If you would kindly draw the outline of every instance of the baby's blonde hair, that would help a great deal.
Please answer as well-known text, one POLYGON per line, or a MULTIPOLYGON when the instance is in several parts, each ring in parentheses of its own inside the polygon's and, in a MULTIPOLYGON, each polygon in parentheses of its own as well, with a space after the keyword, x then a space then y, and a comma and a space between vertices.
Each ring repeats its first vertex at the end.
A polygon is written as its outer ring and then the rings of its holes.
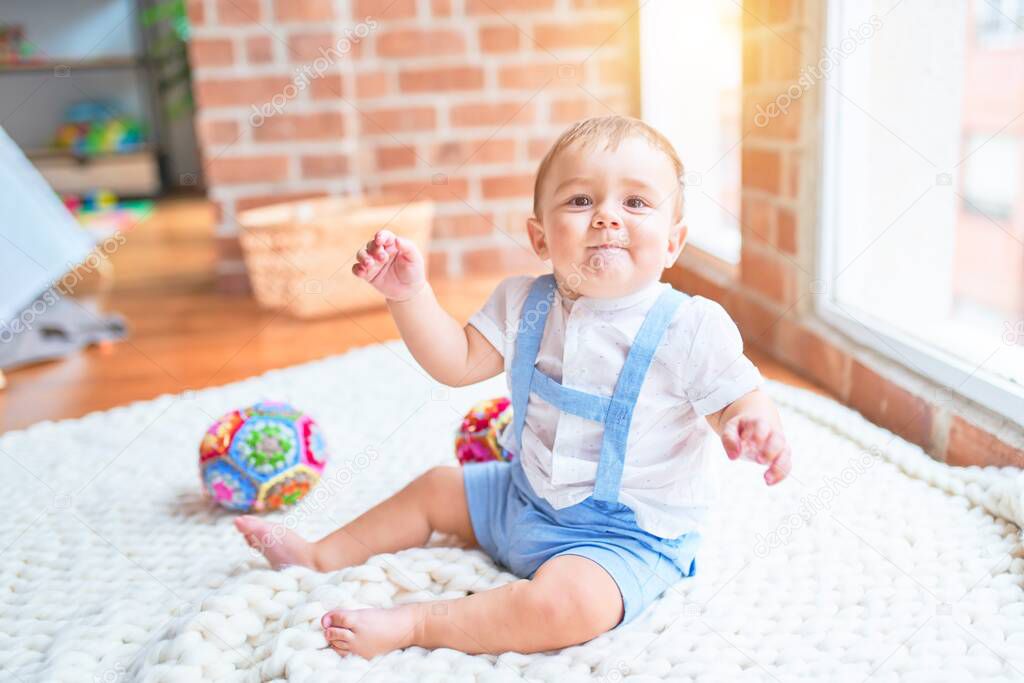
POLYGON ((674 197, 677 221, 682 217, 684 206, 684 166, 675 149, 665 136, 648 124, 636 118, 618 115, 588 118, 577 122, 560 135, 540 162, 537 172, 534 187, 533 213, 536 218, 540 219, 540 189, 552 162, 557 154, 578 141, 584 148, 604 142, 606 150, 615 151, 623 140, 635 136, 643 137, 656 149, 664 153, 672 163, 678 180, 678 187, 674 197))

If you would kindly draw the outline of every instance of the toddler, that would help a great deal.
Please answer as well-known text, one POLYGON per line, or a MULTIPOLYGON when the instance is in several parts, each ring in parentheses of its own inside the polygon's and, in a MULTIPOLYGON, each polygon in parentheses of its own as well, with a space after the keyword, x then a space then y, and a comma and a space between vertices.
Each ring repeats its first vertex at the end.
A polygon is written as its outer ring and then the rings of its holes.
POLYGON ((471 547, 478 547, 521 578, 502 587, 456 599, 404 605, 386 609, 342 609, 322 616, 325 639, 338 653, 370 657, 403 647, 450 648, 468 653, 539 652, 579 644, 634 618, 677 581, 694 573, 702 520, 717 491, 716 466, 723 451, 731 459, 748 458, 766 466, 765 481, 771 486, 789 474, 790 454, 776 409, 760 388, 761 374, 743 354, 738 329, 719 304, 698 296, 688 297, 659 280, 664 268, 673 265, 684 245, 682 165, 670 143, 657 131, 635 118, 612 116, 579 121, 562 134, 539 165, 528 235, 534 252, 552 265, 550 275, 506 277, 464 327, 442 309, 425 277, 423 255, 407 240, 382 229, 359 253, 351 271, 381 291, 412 355, 434 379, 448 386, 464 386, 507 372, 514 417, 499 439, 514 456, 512 461, 434 467, 350 523, 313 544, 288 531, 278 539, 271 524, 249 515, 236 519, 237 529, 276 567, 297 563, 323 572, 362 563, 371 556, 425 544, 433 531, 455 535, 471 547))

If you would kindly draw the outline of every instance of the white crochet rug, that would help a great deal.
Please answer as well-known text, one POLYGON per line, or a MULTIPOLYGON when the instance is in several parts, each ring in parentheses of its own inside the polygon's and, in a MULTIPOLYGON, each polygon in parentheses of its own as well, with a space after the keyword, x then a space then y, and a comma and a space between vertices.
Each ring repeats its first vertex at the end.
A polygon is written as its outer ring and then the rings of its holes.
POLYGON ((446 389, 426 377, 401 343, 390 343, 184 396, 166 396, 70 421, 42 424, 0 437, 0 475, 6 500, 0 530, 0 681, 422 681, 585 680, 622 681, 831 680, 915 681, 1020 680, 1024 677, 1024 564, 1019 527, 1024 517, 1024 478, 1011 469, 950 469, 831 401, 773 383, 768 389, 780 405, 795 454, 795 473, 780 486, 766 487, 755 464, 723 462, 723 499, 698 559, 699 574, 676 585, 635 622, 580 646, 536 655, 469 656, 452 650, 407 649, 368 661, 325 650, 317 620, 325 610, 341 606, 381 606, 483 590, 512 580, 480 552, 439 546, 374 557, 365 565, 323 575, 297 569, 275 574, 245 546, 232 528, 230 515, 210 508, 200 497, 196 447, 207 423, 232 408, 266 398, 291 401, 317 417, 335 454, 325 479, 307 503, 275 518, 314 538, 353 518, 434 464, 453 463, 453 430, 472 401, 505 393, 503 377, 464 389, 446 389))

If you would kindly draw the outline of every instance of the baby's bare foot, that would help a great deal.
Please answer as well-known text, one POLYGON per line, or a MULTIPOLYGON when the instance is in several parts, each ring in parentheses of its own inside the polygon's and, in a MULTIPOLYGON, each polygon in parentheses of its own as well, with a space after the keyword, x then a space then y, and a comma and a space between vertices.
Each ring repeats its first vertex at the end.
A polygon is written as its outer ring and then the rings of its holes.
POLYGON ((316 569, 313 545, 292 531, 282 526, 275 525, 251 515, 236 517, 234 522, 237 529, 244 537, 249 546, 260 551, 274 569, 295 565, 316 569))
POLYGON ((344 609, 326 613, 321 620, 326 640, 330 646, 343 656, 354 654, 369 660, 377 655, 408 647, 413 644, 415 627, 417 622, 416 614, 413 604, 390 608, 344 609))

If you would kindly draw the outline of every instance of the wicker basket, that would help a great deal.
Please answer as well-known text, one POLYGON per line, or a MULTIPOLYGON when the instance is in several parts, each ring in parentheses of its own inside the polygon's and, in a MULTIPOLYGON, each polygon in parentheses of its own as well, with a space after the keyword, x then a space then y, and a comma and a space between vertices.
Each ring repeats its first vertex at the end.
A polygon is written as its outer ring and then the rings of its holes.
POLYGON ((298 317, 317 317, 384 305, 384 297, 371 286, 351 272, 358 250, 371 240, 377 231, 385 228, 414 242, 426 258, 433 225, 434 206, 432 201, 405 202, 393 197, 332 197, 281 203, 242 212, 238 218, 243 254, 257 302, 263 307, 286 311, 298 317))

